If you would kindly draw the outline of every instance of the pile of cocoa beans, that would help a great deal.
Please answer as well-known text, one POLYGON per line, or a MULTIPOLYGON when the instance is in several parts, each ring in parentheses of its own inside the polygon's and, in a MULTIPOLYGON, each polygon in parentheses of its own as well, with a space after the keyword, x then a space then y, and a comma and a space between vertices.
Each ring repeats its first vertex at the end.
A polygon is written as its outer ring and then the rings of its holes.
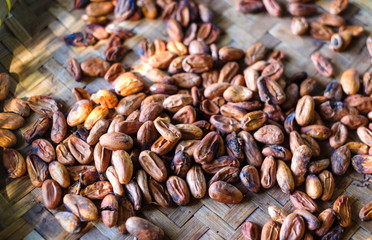
MULTIPOLYGON (((288 4, 286 9, 292 17, 293 16, 290 28, 292 33, 296 35, 304 35, 309 32, 313 38, 321 40, 329 40, 329 48, 335 51, 344 51, 350 45, 352 38, 357 38, 363 35, 364 31, 363 26, 357 25, 347 25, 347 21, 343 17, 339 15, 349 8, 349 0, 332 0, 329 4, 329 13, 323 13, 314 21, 309 24, 305 17, 312 17, 318 13, 318 8, 314 0, 286 0, 288 4)), ((237 3, 237 10, 243 13, 250 13, 252 14, 261 12, 265 10, 273 17, 282 17, 285 15, 285 11, 278 0, 239 0, 237 3)), ((367 43, 372 40, 371 36, 367 43)))
MULTIPOLYGON (((217 29, 208 23, 190 35, 179 20, 171 18, 166 22, 170 41, 144 39, 139 46, 142 64, 129 70, 119 63, 111 63, 101 58, 91 58, 81 63, 73 59, 69 61, 69 69, 75 76, 102 77, 113 84, 111 88, 92 93, 82 88, 72 89, 77 102, 65 113, 58 99, 48 96, 33 96, 24 101, 17 98, 6 100, 0 118, 0 145, 3 149, 3 164, 11 178, 22 177, 27 172, 33 185, 42 189, 43 204, 49 209, 57 209, 56 218, 66 231, 76 233, 82 230, 87 222, 101 220, 108 227, 115 227, 119 233, 129 233, 140 239, 161 239, 165 235, 162 230, 148 221, 135 215, 147 205, 157 205, 165 208, 188 205, 192 198, 200 199, 208 196, 216 201, 233 204, 243 201, 247 192, 265 191, 277 185, 287 194, 296 210, 290 214, 275 206, 269 207, 268 212, 272 219, 263 226, 260 239, 312 239, 313 234, 325 239, 338 238, 351 223, 351 209, 349 197, 344 195, 338 197, 331 208, 326 209, 317 216, 319 202, 332 200, 335 184, 334 175, 343 175, 351 168, 371 179, 372 167, 372 72, 365 72, 362 79, 354 68, 346 70, 339 81, 333 80, 325 87, 323 95, 315 94, 321 91, 315 79, 308 76, 306 72, 299 72, 288 77, 284 75, 285 55, 281 50, 271 52, 259 41, 245 50, 229 46, 218 48, 215 44, 217 29), (25 140, 33 147, 25 158, 15 149, 16 139, 12 131, 22 127, 31 110, 40 116, 24 133, 25 140)), ((326 77, 334 75, 332 65, 317 52, 311 58, 316 69, 326 77)), ((247 221, 241 229, 246 239, 259 239, 258 226, 247 221)), ((10 86, 10 76, 2 72, 0 76, 0 101, 7 97, 10 86)), ((372 219, 372 203, 367 203, 360 211, 359 217, 364 221, 372 219)))

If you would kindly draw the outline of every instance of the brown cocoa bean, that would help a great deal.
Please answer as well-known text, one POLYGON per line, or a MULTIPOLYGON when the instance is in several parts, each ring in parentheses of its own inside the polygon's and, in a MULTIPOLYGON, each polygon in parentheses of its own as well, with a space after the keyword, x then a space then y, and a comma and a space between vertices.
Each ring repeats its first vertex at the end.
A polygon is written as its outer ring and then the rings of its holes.
POLYGON ((62 141, 66 135, 67 131, 67 127, 66 120, 62 112, 54 112, 53 116, 53 120, 51 132, 51 139, 53 142, 58 143, 62 141))
POLYGON ((53 180, 54 180, 63 188, 67 188, 70 184, 70 177, 66 167, 57 161, 54 161, 50 163, 48 167, 49 172, 53 180))
POLYGON ((65 144, 61 143, 56 147, 56 155, 57 159, 61 164, 66 165, 73 165, 75 162, 75 160, 68 148, 67 148, 65 144))
POLYGON ((305 175, 307 171, 309 162, 312 155, 312 150, 306 145, 300 145, 295 151, 292 158, 291 167, 296 186, 298 186, 302 184, 305 180, 305 175))
POLYGON ((148 182, 148 177, 145 171, 143 170, 138 170, 136 173, 136 175, 137 183, 141 191, 144 202, 144 203, 149 204, 152 202, 152 198, 150 192, 148 182))
POLYGON ((143 239, 154 240, 159 239, 159 240, 163 239, 164 235, 164 234, 163 230, 158 227, 147 220, 142 218, 136 217, 132 217, 128 218, 125 224, 127 231, 132 235, 139 239, 143 239))
POLYGON ((333 124, 331 128, 332 133, 329 139, 330 146, 335 149, 339 148, 340 147, 346 142, 348 135, 348 131, 345 125, 344 126, 341 122, 337 122, 333 124))
POLYGON ((124 185, 125 187, 128 198, 132 203, 135 210, 140 210, 142 206, 142 198, 141 191, 135 179, 132 179, 130 182, 124 185))
POLYGON ((335 220, 335 217, 334 212, 331 208, 327 208, 329 209, 326 209, 319 214, 318 219, 320 223, 320 225, 318 229, 317 229, 315 233, 320 237, 325 235, 329 230, 333 224, 335 220))
POLYGON ((86 164, 90 163, 93 159, 93 150, 91 146, 78 137, 73 136, 69 138, 68 142, 68 146, 71 153, 77 161, 81 164, 86 164))
POLYGON ((284 139, 284 135, 281 129, 275 125, 265 125, 257 130, 254 134, 254 137, 256 140, 265 144, 272 145, 277 144, 279 145, 283 143, 284 139))
POLYGON ((81 225, 78 217, 73 214, 73 213, 65 211, 61 212, 59 212, 54 215, 57 220, 66 232, 73 233, 79 233, 81 230, 81 225))
POLYGON ((143 169, 153 178, 157 181, 162 182, 166 180, 167 176, 167 170, 163 161, 163 160, 159 157, 153 152, 147 150, 143 151, 142 151, 139 157, 139 161, 143 169))
POLYGON ((166 183, 167 189, 170 195, 175 203, 180 206, 183 206, 188 204, 190 200, 190 193, 186 183, 182 178, 176 176, 173 176, 169 177, 166 183))
POLYGON ((49 129, 49 119, 46 117, 39 117, 32 125, 32 126, 27 129, 23 135, 27 143, 28 142, 29 143, 43 136, 49 129))
POLYGON ((352 219, 351 218, 351 206, 349 201, 349 197, 346 195, 341 195, 343 196, 339 196, 335 201, 333 205, 333 209, 339 218, 339 222, 342 227, 349 227, 351 224, 352 219))
POLYGON ((320 227, 320 223, 318 219, 318 218, 308 211, 306 210, 301 209, 297 209, 293 212, 300 216, 304 219, 307 227, 307 229, 312 231, 318 229, 319 225, 320 227))
POLYGON ((318 72, 322 75, 326 77, 331 77, 333 74, 333 68, 331 64, 327 59, 320 54, 318 53, 314 53, 311 55, 311 59, 314 66, 318 72))
POLYGON ((43 183, 47 178, 49 174, 48 169, 48 165, 37 156, 32 154, 27 156, 26 161, 28 174, 30 178, 32 184, 36 187, 41 187, 43 183))
POLYGON ((290 213, 285 219, 280 230, 280 235, 279 239, 281 240, 290 239, 302 239, 302 238, 305 233, 305 223, 303 218, 299 215, 295 213, 290 213))
POLYGON ((350 164, 351 154, 351 153, 348 147, 346 146, 342 146, 340 147, 334 151, 331 157, 331 164, 333 173, 334 173, 337 175, 341 175, 345 174, 350 164))
POLYGON ((240 179, 243 184, 249 191, 254 192, 259 192, 260 188, 260 179, 259 174, 256 168, 252 166, 248 165, 244 167, 243 167, 239 175, 240 179))
POLYGON ((337 14, 339 14, 347 8, 349 0, 334 0, 330 3, 329 8, 329 10, 331 14, 339 15, 337 14))
POLYGON ((67 209, 71 211, 74 215, 78 217, 83 221, 94 221, 98 219, 98 211, 96 207, 93 202, 92 202, 87 198, 79 195, 67 194, 63 197, 63 201, 67 209))
POLYGON ((104 76, 110 67, 110 64, 106 61, 104 59, 100 58, 96 57, 98 58, 91 58, 87 60, 82 62, 80 65, 82 72, 85 76, 92 77, 104 77, 104 76))
POLYGON ((4 99, 8 96, 11 84, 11 78, 9 74, 5 73, 0 73, 0 101, 4 100, 4 99))
POLYGON ((17 129, 23 126, 24 122, 24 118, 19 115, 15 113, 6 113, 2 112, 1 114, 0 112, 0 128, 8 129, 13 130, 17 129))
POLYGON ((333 194, 335 185, 334 177, 333 177, 332 173, 326 170, 325 170, 319 174, 319 178, 322 184, 323 188, 323 193, 321 198, 323 201, 327 201, 330 200, 333 194))
POLYGON ((62 194, 60 186, 59 187, 58 183, 53 180, 49 179, 48 179, 44 181, 42 185, 42 194, 43 202, 44 206, 48 208, 49 209, 55 209, 59 204, 61 200, 61 194, 62 194))
POLYGON ((156 204, 160 206, 166 208, 170 208, 168 207, 172 206, 172 199, 167 190, 165 187, 154 180, 150 178, 149 183, 150 191, 153 198, 156 204))
POLYGON ((289 194, 294 190, 295 184, 294 179, 292 173, 290 169, 283 161, 279 160, 277 162, 277 166, 276 179, 278 183, 279 186, 283 192, 289 194))
POLYGON ((263 160, 262 155, 254 139, 251 134, 245 131, 242 131, 237 135, 241 138, 242 142, 243 150, 245 154, 246 160, 248 164, 257 167, 261 166, 263 160))
POLYGON ((44 139, 37 139, 32 142, 32 146, 35 153, 38 156, 43 160, 48 163, 52 162, 55 158, 56 155, 55 152, 54 148, 50 142, 44 139))
POLYGON ((311 16, 316 14, 317 12, 317 7, 315 4, 307 3, 302 3, 298 2, 300 3, 289 3, 287 9, 290 14, 294 16, 311 16))
POLYGON ((100 207, 101 209, 101 216, 103 224, 109 228, 115 226, 117 222, 118 218, 119 207, 119 203, 114 195, 110 194, 106 196, 105 197, 102 202, 100 207))
POLYGON ((352 157, 352 165, 357 172, 364 174, 372 174, 372 156, 368 155, 356 155, 352 157))
POLYGON ((309 174, 306 179, 305 186, 306 191, 307 195, 313 199, 317 199, 322 196, 323 190, 323 188, 321 182, 317 176, 313 174, 309 174))
POLYGON ((98 181, 89 185, 85 188, 81 190, 80 194, 90 199, 102 199, 106 196, 111 192, 113 191, 113 189, 109 181, 98 181))
POLYGON ((131 137, 123 133, 115 132, 111 132, 113 133, 107 133, 101 136, 99 140, 100 144, 105 148, 113 151, 116 150, 130 150, 133 146, 133 141, 131 137))
POLYGON ((245 239, 252 240, 258 240, 259 236, 258 229, 257 225, 251 222, 248 221, 243 224, 241 230, 242 228, 242 233, 245 239))
POLYGON ((214 200, 219 202, 226 203, 235 204, 241 202, 243 198, 243 195, 239 189, 232 185, 223 181, 217 181, 212 184, 209 188, 209 196, 214 200))
POLYGON ((360 210, 359 214, 359 218, 363 221, 368 221, 372 219, 372 201, 370 202, 363 206, 364 207, 360 210))

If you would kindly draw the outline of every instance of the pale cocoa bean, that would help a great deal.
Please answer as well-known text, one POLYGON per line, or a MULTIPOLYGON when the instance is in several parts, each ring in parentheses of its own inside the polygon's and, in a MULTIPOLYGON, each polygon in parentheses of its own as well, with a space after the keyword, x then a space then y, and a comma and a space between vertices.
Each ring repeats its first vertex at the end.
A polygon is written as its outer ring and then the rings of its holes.
POLYGON ((118 177, 119 182, 122 184, 127 184, 131 179, 133 175, 133 163, 129 155, 126 151, 122 150, 117 150, 112 152, 111 160, 112 164, 114 167, 118 177))
POLYGON ((295 184, 294 179, 292 173, 290 169, 283 161, 279 160, 277 162, 277 168, 276 179, 278 183, 279 186, 284 193, 290 194, 294 189, 295 184))
POLYGON ((56 161, 54 161, 50 163, 48 167, 49 172, 53 180, 54 180, 63 188, 67 188, 70 184, 70 177, 67 170, 64 165, 56 161))
POLYGON ((84 122, 89 115, 90 113, 93 109, 92 103, 88 100, 83 99, 83 100, 78 101, 72 108, 67 117, 67 124, 72 127, 75 126, 76 126, 84 122))
POLYGON ((81 231, 81 225, 78 217, 73 214, 74 213, 69 212, 65 211, 67 212, 59 212, 54 215, 57 220, 66 232, 73 233, 77 233, 81 231))
POLYGON ((270 239, 275 240, 273 239, 278 240, 280 235, 280 228, 281 228, 278 224, 273 221, 269 221, 264 224, 264 225, 261 232, 261 240, 263 240, 270 239))
POLYGON ((313 199, 317 199, 322 196, 323 190, 323 188, 321 182, 317 176, 313 174, 311 174, 307 176, 305 184, 305 187, 307 195, 313 199))

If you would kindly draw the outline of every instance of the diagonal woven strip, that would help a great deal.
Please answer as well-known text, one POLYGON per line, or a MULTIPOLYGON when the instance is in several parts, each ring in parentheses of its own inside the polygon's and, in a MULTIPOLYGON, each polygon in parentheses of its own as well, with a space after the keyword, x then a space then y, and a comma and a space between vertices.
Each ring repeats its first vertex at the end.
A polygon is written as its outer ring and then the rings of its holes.
MULTIPOLYGON (((72 1, 62 0, 53 1, 45 0, 31 1, 19 0, 12 11, 14 17, 33 39, 25 44, 23 38, 1 29, 0 34, 0 72, 11 72, 12 78, 11 94, 18 97, 26 97, 34 95, 50 95, 59 99, 67 106, 71 106, 75 101, 71 91, 74 87, 85 87, 90 93, 101 88, 108 88, 109 84, 103 79, 97 79, 93 81, 75 82, 65 69, 68 58, 75 56, 80 62, 93 56, 103 57, 103 52, 107 39, 93 47, 83 48, 74 48, 66 46, 62 36, 83 29, 84 25, 80 18, 84 11, 73 10, 72 1)), ((314 51, 319 51, 328 58, 332 59, 336 73, 335 79, 339 79, 344 70, 353 67, 361 73, 372 70, 371 62, 365 45, 366 35, 372 32, 372 1, 356 0, 351 1, 351 6, 344 15, 350 23, 363 25, 368 33, 355 40, 345 53, 332 52, 324 42, 315 40, 309 36, 300 37, 292 35, 289 28, 290 18, 272 18, 266 14, 244 15, 235 10, 236 0, 198 0, 211 8, 215 14, 217 23, 224 33, 219 44, 236 46, 245 49, 255 42, 260 41, 270 48, 283 51, 286 55, 286 76, 299 71, 306 71, 317 80, 322 87, 330 80, 317 74, 310 61, 310 56, 314 51)), ((205 197, 200 201, 193 200, 189 206, 167 209, 152 206, 145 209, 142 214, 155 224, 162 228, 170 239, 242 239, 241 226, 247 220, 252 221, 262 228, 263 224, 270 219, 266 208, 271 205, 282 207, 287 211, 293 211, 293 206, 286 195, 276 187, 268 191, 257 193, 248 193, 243 202, 235 205, 222 204, 205 197)), ((83 232, 73 235, 64 232, 53 216, 56 212, 47 210, 41 202, 41 190, 32 186, 27 176, 11 181, 3 176, 1 180, 0 201, 0 239, 134 239, 130 236, 118 234, 115 229, 109 229, 100 222, 89 224, 83 232)), ((372 185, 359 183, 363 176, 350 171, 346 175, 336 178, 336 188, 332 200, 320 204, 320 211, 328 207, 341 193, 350 196, 353 213, 353 222, 343 235, 345 239, 363 240, 372 236, 372 225, 368 222, 361 222, 358 216, 359 209, 372 199, 372 185)), ((123 26, 129 29, 134 29, 136 36, 126 41, 125 46, 134 49, 124 59, 123 63, 133 65, 139 62, 137 43, 145 37, 152 38, 166 38, 163 22, 143 20, 134 22, 123 22, 123 26)), ((321 11, 327 11, 328 0, 318 0, 317 4, 321 11)), ((20 148, 24 154, 30 151, 21 144, 20 148)), ((37 117, 33 116, 21 131, 27 128, 29 123, 37 117)))

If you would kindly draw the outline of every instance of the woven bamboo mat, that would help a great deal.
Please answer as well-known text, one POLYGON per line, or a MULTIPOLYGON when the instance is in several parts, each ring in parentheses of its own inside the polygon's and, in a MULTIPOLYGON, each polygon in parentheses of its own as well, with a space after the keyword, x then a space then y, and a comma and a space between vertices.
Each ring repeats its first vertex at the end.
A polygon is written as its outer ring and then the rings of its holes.
MULTIPOLYGON (((85 10, 73 10, 73 1, 63 0, 18 0, 12 11, 12 15, 7 24, 8 29, 20 24, 26 30, 14 35, 3 28, 0 32, 0 72, 10 72, 13 78, 11 90, 12 94, 19 97, 26 97, 34 95, 50 95, 60 100, 65 106, 72 105, 75 101, 71 91, 74 87, 84 87, 91 92, 110 86, 104 79, 86 80, 82 82, 75 82, 65 69, 68 58, 75 56, 80 62, 94 56, 102 56, 106 41, 101 41, 93 47, 84 48, 68 47, 63 41, 63 36, 82 29, 84 25, 80 17, 85 10)), ((299 71, 307 71, 309 75, 317 79, 321 88, 329 80, 316 73, 310 61, 310 55, 315 51, 319 51, 334 63, 337 80, 344 70, 352 67, 363 73, 368 70, 372 71, 371 60, 365 46, 366 36, 372 32, 372 0, 350 0, 350 7, 343 15, 350 23, 364 26, 368 33, 358 39, 354 40, 346 52, 339 53, 329 50, 328 44, 308 36, 301 37, 290 34, 290 17, 274 18, 265 13, 253 15, 244 15, 236 11, 235 5, 237 0, 199 0, 195 2, 203 2, 213 10, 217 25, 224 31, 218 44, 236 46, 243 49, 260 40, 269 48, 281 50, 286 54, 286 76, 299 71)), ((234 205, 222 204, 207 198, 198 201, 194 200, 189 206, 167 209, 151 206, 146 208, 141 214, 163 229, 169 239, 242 239, 240 228, 247 219, 261 226, 270 218, 267 212, 267 206, 276 205, 290 212, 293 207, 288 196, 277 187, 267 191, 256 194, 249 193, 242 203, 234 205)), ((73 235, 66 233, 53 217, 54 212, 46 209, 41 202, 41 189, 32 186, 27 175, 12 181, 1 171, 0 190, 0 239, 133 239, 129 236, 118 234, 115 229, 109 229, 100 222, 89 224, 83 232, 73 235)), ((331 201, 319 203, 321 210, 329 206, 341 194, 349 195, 352 203, 353 217, 352 226, 346 229, 343 235, 345 239, 363 240, 372 236, 372 222, 361 222, 357 214, 363 205, 372 200, 372 185, 359 182, 362 177, 350 169, 347 175, 336 178, 336 189, 331 201)), ((137 43, 144 38, 166 38, 166 32, 162 20, 143 20, 134 22, 125 22, 121 25, 133 30, 136 35, 124 43, 133 50, 125 58, 123 63, 133 65, 139 62, 137 43)), ((321 12, 327 11, 329 0, 319 0, 317 3, 321 12)), ((19 143, 19 148, 22 149, 27 145, 19 143)))

